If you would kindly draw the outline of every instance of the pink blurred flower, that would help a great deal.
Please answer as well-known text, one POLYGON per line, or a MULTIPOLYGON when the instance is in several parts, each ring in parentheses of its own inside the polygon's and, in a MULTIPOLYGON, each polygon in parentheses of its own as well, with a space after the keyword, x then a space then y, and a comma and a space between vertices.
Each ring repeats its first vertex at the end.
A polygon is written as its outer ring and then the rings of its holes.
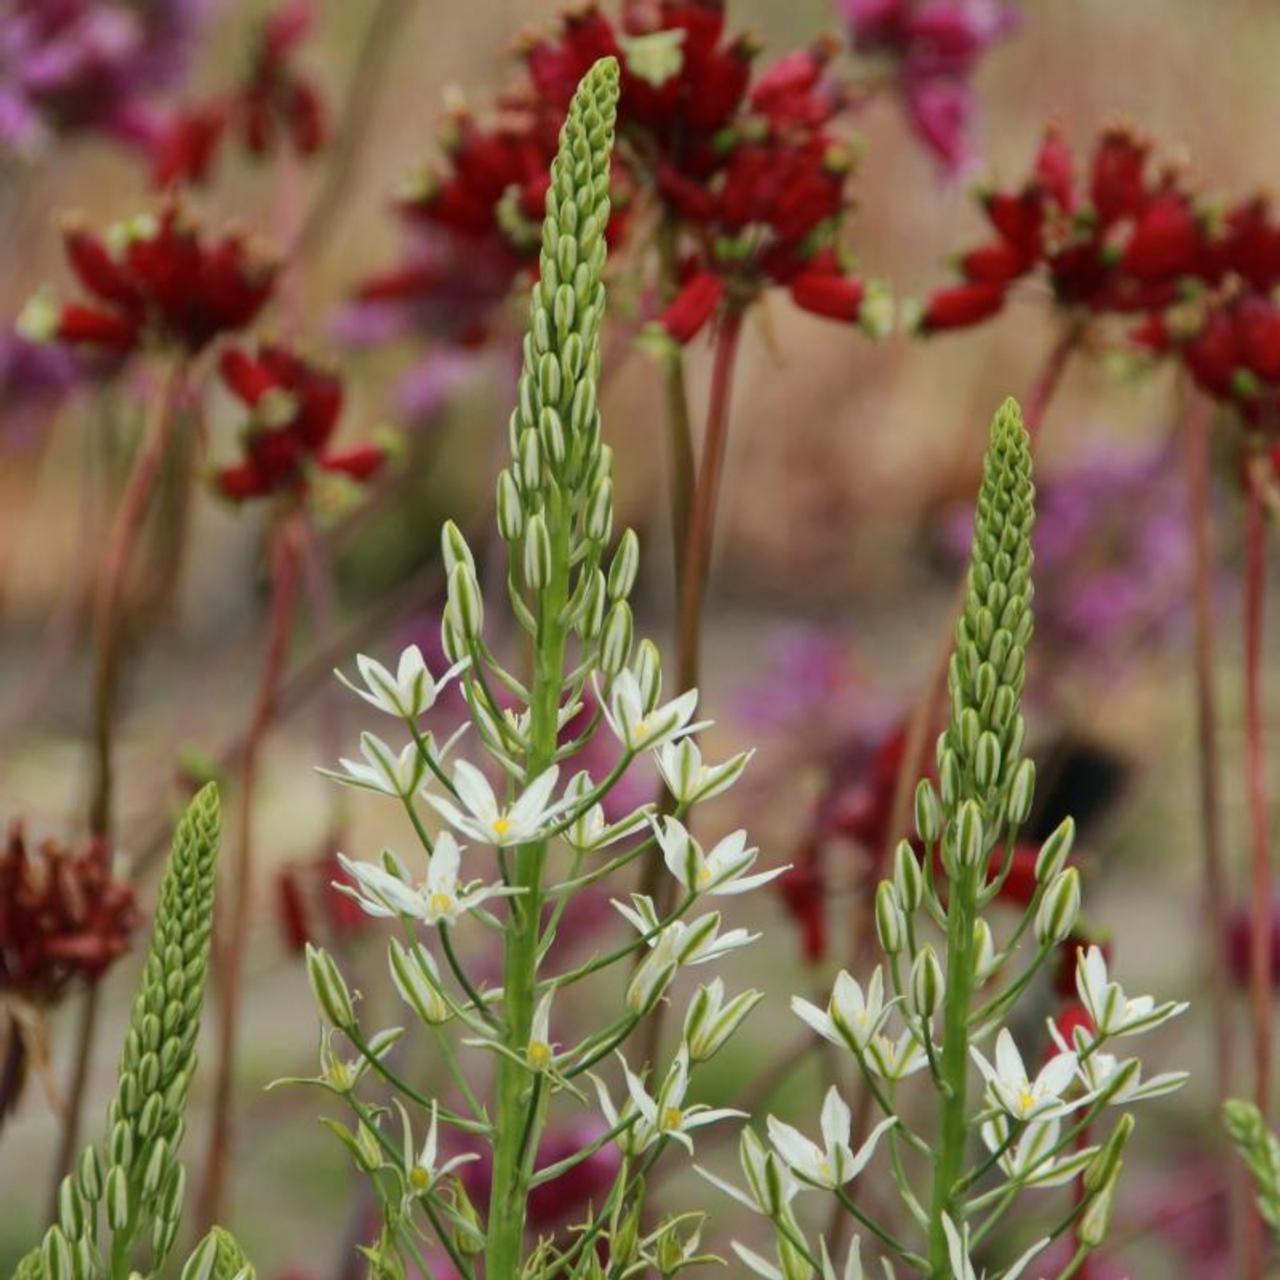
POLYGON ((893 66, 895 84, 913 131, 950 176, 970 168, 973 158, 971 136, 975 104, 971 80, 982 57, 1015 30, 1020 15, 1006 0, 841 0, 840 7, 851 29, 852 46, 859 52, 886 57, 893 66))

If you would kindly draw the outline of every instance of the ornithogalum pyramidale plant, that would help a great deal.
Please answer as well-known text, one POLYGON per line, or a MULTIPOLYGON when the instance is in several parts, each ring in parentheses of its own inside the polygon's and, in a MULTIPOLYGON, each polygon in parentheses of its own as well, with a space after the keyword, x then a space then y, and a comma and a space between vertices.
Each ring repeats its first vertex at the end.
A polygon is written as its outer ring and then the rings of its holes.
MULTIPOLYGON (((1023 1191, 1078 1181, 1078 1193, 1064 1199, 1040 1240, 998 1276, 1013 1280, 1051 1240, 1073 1230, 1076 1250, 1059 1277, 1073 1275, 1105 1236, 1132 1116, 1105 1127, 1106 1111, 1179 1088, 1186 1073, 1165 1073, 1143 1081, 1140 1060, 1115 1056, 1110 1042, 1153 1029, 1186 1007, 1125 995, 1096 946, 1078 952, 1079 1015, 1068 1033, 1051 1022, 1043 1045, 1016 1044, 1007 1024, 1018 1000, 1075 925, 1081 902, 1078 872, 1066 864, 1075 828, 1068 818, 1039 850, 1034 896, 1011 934, 998 942, 983 912, 1002 888, 1034 790, 1034 764, 1022 755, 1024 723, 1020 710, 1026 647, 1032 635, 1031 534, 1035 507, 1028 439, 1017 404, 1007 400, 992 424, 977 508, 966 595, 949 670, 950 718, 937 749, 939 787, 922 780, 915 796, 916 841, 897 845, 892 876, 878 886, 875 927, 885 960, 862 985, 846 972, 839 974, 826 1010, 798 998, 792 1004, 801 1019, 846 1053, 882 1117, 868 1135, 853 1136, 852 1110, 834 1085, 820 1112, 821 1145, 770 1116, 770 1150, 748 1128, 740 1149, 748 1190, 718 1184, 774 1224, 777 1263, 740 1247, 741 1259, 759 1275, 790 1280, 835 1274, 826 1238, 810 1243, 794 1202, 802 1190, 823 1189, 873 1237, 890 1274, 897 1265, 939 1280, 974 1280, 973 1252, 990 1245, 1023 1191), (868 1163, 881 1140, 890 1152, 890 1173, 918 1242, 871 1215, 847 1188, 868 1163), (920 1124, 903 1083, 918 1075, 936 1099, 929 1123, 920 1124), (1049 1056, 1040 1071, 1027 1067, 1047 1048, 1049 1056)), ((855 1240, 842 1275, 861 1276, 861 1241, 855 1240)))
POLYGON ((690 1148, 698 1128, 734 1113, 686 1101, 691 1074, 730 1037, 759 997, 752 991, 729 996, 719 978, 696 990, 679 1046, 667 1062, 629 1065, 620 1052, 684 967, 708 963, 753 940, 741 929, 722 931, 720 912, 703 903, 752 889, 777 873, 751 873, 757 852, 738 831, 705 850, 682 823, 692 805, 733 785, 747 762, 746 753, 718 764, 705 763, 693 739, 696 691, 662 702, 660 658, 651 641, 635 641, 628 597, 638 570, 638 539, 627 530, 609 553, 613 522, 611 460, 597 405, 610 161, 619 71, 611 57, 593 65, 573 98, 554 160, 516 408, 510 420, 511 464, 497 479, 497 521, 509 553, 508 601, 528 646, 517 673, 503 667, 484 639, 485 611, 471 551, 454 524, 442 532, 450 592, 441 627, 451 670, 435 677, 413 646, 390 668, 362 655, 351 688, 408 734, 402 751, 366 732, 362 761, 344 761, 341 781, 387 794, 403 804, 423 851, 408 859, 387 851, 377 863, 345 860, 351 893, 368 913, 400 923, 387 955, 394 985, 421 1027, 437 1037, 436 1061, 454 1074, 450 1093, 431 1097, 398 1073, 388 1052, 404 1031, 367 1029, 332 956, 312 947, 307 967, 327 1028, 317 1084, 345 1100, 357 1118, 353 1129, 334 1126, 377 1191, 384 1227, 370 1257, 380 1272, 431 1274, 427 1257, 447 1254, 458 1274, 485 1278, 675 1274, 697 1259, 701 1215, 687 1212, 652 1223, 642 1213, 646 1173, 668 1147, 690 1148), (662 916, 645 895, 613 903, 634 934, 615 949, 568 968, 553 945, 566 908, 576 895, 660 854, 677 886, 673 908, 662 916), (527 1227, 531 1193, 611 1147, 618 1171, 576 1231, 538 1238, 527 1227), (659 819, 649 804, 611 822, 602 803, 630 763, 652 756, 677 802, 675 812, 659 819), (466 698, 473 760, 446 760, 458 734, 439 744, 420 724, 445 682, 457 678, 466 698), (552 1163, 538 1159, 547 1126, 570 1107, 597 1110, 596 1136, 552 1163), (454 936, 474 927, 501 939, 501 984, 490 986, 469 972, 454 936), (617 1010, 608 1023, 582 1035, 574 1028, 577 984, 598 978, 617 1010), (597 732, 612 734, 621 748, 617 767, 597 778, 573 763, 597 732), (374 1076, 393 1090, 392 1110, 361 1094, 374 1076), (422 819, 421 800, 444 822, 438 835, 422 819), (487 1209, 475 1206, 467 1192, 487 1185, 487 1209), (479 1161, 464 1181, 453 1173, 463 1161, 479 1161), (344 1042, 356 1052, 350 1064, 337 1051, 344 1042))
MULTIPOLYGON (((126 1034, 116 1095, 108 1110, 106 1140, 85 1149, 74 1170, 63 1179, 58 1196, 58 1219, 47 1231, 41 1244, 21 1261, 14 1280, 118 1280, 159 1274, 171 1251, 180 1225, 186 1178, 177 1154, 185 1131, 185 1106, 196 1059, 195 1049, 209 962, 219 830, 219 805, 216 787, 209 783, 193 798, 175 833, 169 863, 161 885, 153 935, 126 1034)), ((200 1280, 215 1274, 204 1270, 200 1280)))

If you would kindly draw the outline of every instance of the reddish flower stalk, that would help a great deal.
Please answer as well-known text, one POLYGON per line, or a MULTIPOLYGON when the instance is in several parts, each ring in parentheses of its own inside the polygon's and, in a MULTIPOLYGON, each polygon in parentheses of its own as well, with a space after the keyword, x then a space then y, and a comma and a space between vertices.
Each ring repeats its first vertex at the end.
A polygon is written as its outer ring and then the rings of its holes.
POLYGON ((260 751, 272 717, 287 658, 297 594, 302 537, 297 513, 285 516, 273 534, 271 545, 272 590, 266 655, 241 760, 240 779, 240 821, 234 861, 223 878, 225 911, 221 918, 215 960, 218 982, 218 1024, 210 1143, 206 1159, 197 1226, 201 1231, 222 1218, 232 1137, 233 1090, 253 873, 253 802, 256 795, 260 751))
MULTIPOLYGON (((1215 614, 1213 604, 1213 530, 1209 499, 1210 405, 1198 396, 1186 412, 1186 465, 1189 518, 1192 530, 1197 761, 1205 907, 1209 918, 1209 964, 1213 1009, 1213 1036, 1216 1096, 1220 1102, 1233 1095, 1235 1070, 1233 1038, 1231 1032, 1231 990, 1222 940, 1227 932, 1228 877, 1222 842, 1221 783, 1222 773, 1215 674, 1215 614)), ((1249 1225, 1243 1171, 1238 1161, 1229 1160, 1227 1175, 1234 1271, 1251 1276, 1260 1275, 1260 1239, 1256 1224, 1249 1225)))
MULTIPOLYGON (((938 722, 943 710, 947 670, 953 638, 955 620, 963 605, 967 582, 962 577, 956 588, 955 598, 946 610, 946 625, 941 637, 925 691, 911 716, 891 813, 889 836, 891 841, 906 832, 908 811, 915 785, 924 772, 931 731, 938 722)), ((1068 322, 1051 347, 1027 397, 1024 421, 1033 444, 1050 406, 1061 384, 1072 355, 1079 347, 1083 334, 1083 326, 1078 320, 1068 322)))
MULTIPOLYGON (((95 664, 93 711, 93 766, 88 817, 89 836, 104 840, 109 848, 113 840, 115 715, 125 588, 144 519, 150 507, 158 475, 170 445, 187 369, 187 360, 179 356, 171 365, 131 470, 110 534, 95 590, 94 609, 95 664)), ((96 983, 85 992, 77 1025, 71 1072, 57 1155, 53 1166, 52 1197, 79 1149, 81 1120, 97 1024, 98 990, 96 983)))
POLYGON ((1244 612, 1246 773, 1252 847, 1252 893, 1251 986, 1256 1103, 1265 1117, 1269 1115, 1271 1096, 1272 1033, 1271 970, 1272 897, 1268 800, 1263 730, 1262 654, 1265 566, 1265 518, 1258 461, 1250 459, 1245 471, 1246 494, 1244 612))

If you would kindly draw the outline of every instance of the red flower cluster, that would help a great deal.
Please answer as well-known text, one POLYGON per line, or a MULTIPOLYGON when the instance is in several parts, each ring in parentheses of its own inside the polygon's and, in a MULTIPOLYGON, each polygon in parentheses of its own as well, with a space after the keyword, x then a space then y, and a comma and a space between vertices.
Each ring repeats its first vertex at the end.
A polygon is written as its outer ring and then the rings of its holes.
POLYGON ((29 851, 22 827, 13 825, 0 858, 0 992, 42 1005, 55 1003, 74 982, 95 983, 128 948, 139 919, 133 889, 115 877, 106 843, 97 839, 79 853, 47 840, 34 853, 29 851))
POLYGON ((1157 354, 1173 353, 1179 357, 1196 383, 1212 398, 1238 408, 1248 423, 1274 428, 1280 420, 1280 314, 1273 293, 1280 280, 1280 228, 1265 197, 1253 197, 1228 210, 1213 241, 1202 274, 1203 287, 1182 306, 1150 317, 1133 335, 1138 344, 1157 354))
POLYGON ((249 153, 258 156, 270 155, 283 141, 289 143, 302 156, 312 155, 325 144, 328 127, 323 99, 315 85, 292 65, 293 55, 310 30, 312 15, 309 0, 289 0, 263 20, 251 55, 249 73, 232 100, 231 116, 249 153))
POLYGON ((269 157, 283 144, 290 144, 300 156, 312 156, 327 142, 327 115, 322 96, 313 82, 293 67, 294 54, 309 32, 313 15, 308 0, 290 0, 265 18, 257 27, 247 57, 248 68, 244 78, 227 92, 167 112, 142 114, 135 123, 136 141, 149 159, 153 184, 159 189, 202 184, 210 177, 228 129, 233 131, 248 154, 257 158, 269 157))
POLYGON ((360 483, 372 477, 387 462, 387 450, 378 444, 367 444, 334 450, 330 446, 344 398, 339 378, 282 347, 262 343, 254 356, 235 347, 224 352, 219 366, 225 385, 251 412, 243 437, 244 460, 216 472, 215 485, 224 496, 235 500, 306 491, 315 470, 341 475, 360 483))
POLYGON ((582 6, 565 18, 555 35, 528 42, 524 56, 537 92, 563 106, 578 78, 595 59, 612 53, 623 68, 618 122, 625 160, 641 184, 652 187, 680 228, 684 278, 681 292, 661 317, 664 329, 677 342, 690 341, 728 298, 740 306, 771 285, 788 287, 796 304, 830 318, 881 325, 881 306, 869 307, 866 286, 850 275, 838 241, 841 220, 848 207, 847 178, 852 166, 848 150, 828 131, 845 99, 825 75, 834 47, 826 42, 785 56, 752 82, 752 65, 759 48, 750 37, 726 38, 723 0, 659 0, 624 5, 621 22, 615 25, 595 3, 582 6))
POLYGON ((1152 171, 1149 144, 1122 127, 1109 129, 1099 137, 1084 181, 1077 175, 1074 157, 1055 128, 1045 134, 1029 179, 1018 190, 985 192, 981 201, 996 238, 960 255, 956 263, 964 283, 934 294, 919 316, 918 329, 928 333, 965 327, 981 322, 1002 309, 1012 285, 1041 269, 1059 305, 1092 313, 1141 313, 1166 308, 1179 300, 1188 282, 1211 270, 1214 253, 1208 222, 1173 170, 1152 171))
POLYGON ((168 203, 157 216, 143 216, 115 227, 103 237, 92 232, 79 220, 69 221, 64 228, 65 249, 73 271, 93 301, 57 306, 41 295, 29 303, 19 324, 25 336, 39 340, 55 340, 122 359, 149 345, 176 347, 194 355, 219 335, 240 329, 255 319, 270 295, 276 274, 276 265, 236 232, 207 241, 176 203, 168 203))

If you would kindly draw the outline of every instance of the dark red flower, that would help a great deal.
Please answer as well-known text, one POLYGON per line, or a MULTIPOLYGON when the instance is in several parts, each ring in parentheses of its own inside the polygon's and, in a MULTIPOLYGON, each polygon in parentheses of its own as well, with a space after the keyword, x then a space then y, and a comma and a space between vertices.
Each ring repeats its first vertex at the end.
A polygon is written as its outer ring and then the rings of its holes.
POLYGON ((293 66, 294 55, 310 30, 312 15, 309 0, 287 0, 260 25, 250 57, 248 74, 234 97, 233 116, 244 146, 253 156, 271 155, 284 139, 302 156, 312 155, 324 145, 327 135, 327 119, 323 100, 316 86, 293 66))
POLYGON ((1047 130, 1027 181, 1019 189, 984 193, 981 203, 998 238, 959 255, 955 263, 968 284, 938 291, 924 307, 919 328, 925 333, 977 324, 1000 310, 1008 290, 1021 278, 1041 270, 1058 305, 1099 315, 1162 311, 1180 300, 1186 285, 1217 270, 1208 221, 1173 173, 1149 174, 1150 146, 1126 130, 1113 127, 1099 137, 1084 183, 1077 178, 1075 164, 1058 130, 1047 130))
POLYGON ((261 343, 255 354, 232 348, 224 353, 219 367, 226 387, 251 411, 242 439, 244 455, 242 462, 222 468, 215 475, 215 485, 224 496, 235 500, 306 491, 316 472, 340 473, 356 481, 367 480, 387 462, 387 450, 374 444, 339 450, 330 449, 342 405, 342 386, 336 375, 279 346, 261 343))
POLYGON ((0 992, 44 1006, 57 1001, 74 982, 95 983, 128 948, 139 919, 133 888, 116 877, 108 846, 99 839, 76 851, 49 840, 30 852, 21 825, 13 824, 0 859, 0 992))
POLYGON ((147 144, 150 159, 153 185, 161 189, 185 185, 200 185, 207 180, 213 167, 228 119, 228 109, 224 103, 213 101, 180 109, 159 123, 147 144))
POLYGON ((65 249, 75 276, 94 300, 89 304, 72 303, 60 307, 39 296, 25 310, 21 326, 26 336, 94 348, 119 356, 132 354, 147 345, 180 348, 193 355, 219 335, 236 331, 253 321, 268 299, 277 273, 275 264, 236 232, 208 241, 175 202, 167 203, 158 215, 139 217, 101 237, 76 219, 64 225, 65 249))

